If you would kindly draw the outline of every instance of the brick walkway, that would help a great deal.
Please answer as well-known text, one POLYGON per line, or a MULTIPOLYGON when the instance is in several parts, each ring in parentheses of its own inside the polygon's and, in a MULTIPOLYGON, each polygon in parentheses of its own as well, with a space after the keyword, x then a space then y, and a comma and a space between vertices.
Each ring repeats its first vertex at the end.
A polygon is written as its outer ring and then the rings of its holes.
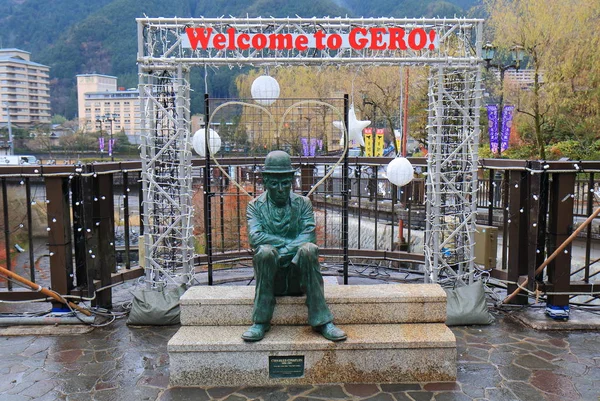
POLYGON ((453 383, 385 384, 298 386, 254 388, 169 388, 169 359, 166 349, 167 340, 176 332, 177 327, 158 327, 136 328, 126 326, 123 320, 104 328, 98 328, 90 333, 77 335, 0 337, 0 399, 4 401, 23 400, 45 401, 50 400, 202 400, 215 399, 232 401, 253 400, 398 400, 459 400, 599 400, 600 390, 600 335, 596 332, 538 332, 524 327, 501 315, 497 315, 497 322, 490 326, 453 328, 458 344, 458 381, 453 383))

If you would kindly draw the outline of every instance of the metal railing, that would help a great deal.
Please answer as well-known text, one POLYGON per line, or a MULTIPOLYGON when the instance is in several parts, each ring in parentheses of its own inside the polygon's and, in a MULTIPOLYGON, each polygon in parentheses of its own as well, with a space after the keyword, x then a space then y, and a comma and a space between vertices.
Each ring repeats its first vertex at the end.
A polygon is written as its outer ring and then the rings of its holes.
MULTIPOLYGON (((2 197, 0 220, 0 251, 4 251, 3 265, 33 281, 63 294, 96 295, 96 304, 107 306, 111 303, 110 286, 124 280, 141 276, 144 270, 135 264, 138 238, 143 233, 140 198, 140 162, 130 162, 77 165, 0 166, 2 197)), ((292 158, 299 170, 293 187, 296 192, 305 194, 333 168, 333 174, 311 194, 317 222, 317 237, 324 262, 336 266, 385 262, 388 267, 399 267, 401 262, 417 268, 424 262, 422 247, 424 231, 426 162, 424 158, 410 158, 418 173, 409 185, 400 189, 390 184, 383 173, 390 158, 348 157, 348 190, 344 192, 344 173, 336 155, 308 158, 292 158)), ((538 162, 486 159, 480 161, 478 203, 480 220, 498 226, 501 233, 498 262, 489 274, 507 282, 510 291, 523 276, 528 276, 597 205, 595 196, 600 162, 538 162)), ((214 165, 209 170, 210 187, 204 190, 205 160, 194 159, 193 181, 195 214, 196 271, 208 270, 210 284, 221 267, 238 264, 250 266, 251 253, 247 239, 245 209, 249 200, 263 192, 260 170, 263 158, 219 158, 222 167, 244 190, 235 185, 214 165), (202 213, 208 198, 211 205, 209 213, 202 213)), ((600 272, 596 247, 600 224, 594 220, 577 244, 548 268, 547 276, 530 278, 530 290, 543 290, 555 304, 569 303, 569 294, 590 293, 589 297, 576 299, 587 304, 596 298, 592 287, 600 272)), ((39 298, 39 293, 21 289, 8 282, 0 283, 0 300, 19 300, 39 298)))

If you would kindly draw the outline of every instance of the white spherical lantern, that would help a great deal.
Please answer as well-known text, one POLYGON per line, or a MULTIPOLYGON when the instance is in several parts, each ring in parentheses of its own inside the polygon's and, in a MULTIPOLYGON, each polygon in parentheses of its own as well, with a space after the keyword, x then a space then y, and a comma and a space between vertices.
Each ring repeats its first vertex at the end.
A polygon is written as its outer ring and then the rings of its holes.
POLYGON ((409 161, 405 158, 401 157, 397 157, 388 164, 386 172, 388 180, 393 184, 399 186, 403 186, 411 182, 414 176, 414 171, 413 167, 409 161))
POLYGON ((262 75, 255 79, 252 84, 251 89, 251 94, 254 101, 261 105, 268 106, 275 102, 279 96, 280 92, 280 88, 278 82, 272 77, 266 75, 262 75))
MULTIPOLYGON (((205 140, 205 129, 201 128, 195 132, 192 141, 192 145, 194 149, 201 157, 205 157, 205 151, 206 147, 205 140)), ((218 152, 221 146, 221 139, 217 132, 213 129, 209 129, 209 150, 212 155, 218 152)))

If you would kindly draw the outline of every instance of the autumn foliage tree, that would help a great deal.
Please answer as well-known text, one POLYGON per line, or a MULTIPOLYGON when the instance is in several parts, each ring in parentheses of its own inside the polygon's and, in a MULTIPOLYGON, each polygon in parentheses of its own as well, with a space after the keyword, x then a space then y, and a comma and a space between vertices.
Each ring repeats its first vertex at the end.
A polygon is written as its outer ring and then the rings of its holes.
POLYGON ((534 0, 485 0, 490 16, 488 22, 489 33, 497 46, 507 52, 512 46, 520 46, 525 50, 527 66, 521 66, 533 69, 533 84, 530 90, 517 90, 507 97, 517 105, 518 115, 533 135, 537 156, 543 159, 547 158, 546 146, 562 140, 577 140, 584 146, 593 144, 600 134, 600 34, 596 28, 600 22, 600 2, 571 0, 556 1, 534 0))
MULTIPOLYGON (((391 132, 401 128, 401 98, 407 89, 409 93, 409 135, 424 142, 426 136, 425 131, 427 111, 427 83, 426 76, 428 71, 424 68, 411 68, 409 88, 405 88, 405 74, 407 69, 396 66, 358 67, 298 67, 280 68, 269 71, 270 75, 277 79, 281 89, 280 98, 305 98, 327 100, 333 98, 338 98, 345 94, 350 95, 350 102, 354 105, 358 119, 378 119, 378 128, 386 128, 391 132)), ((250 89, 253 81, 265 71, 253 70, 246 74, 238 76, 236 83, 241 98, 251 98, 250 89)), ((325 129, 327 108, 316 111, 318 125, 313 125, 312 130, 325 129)))

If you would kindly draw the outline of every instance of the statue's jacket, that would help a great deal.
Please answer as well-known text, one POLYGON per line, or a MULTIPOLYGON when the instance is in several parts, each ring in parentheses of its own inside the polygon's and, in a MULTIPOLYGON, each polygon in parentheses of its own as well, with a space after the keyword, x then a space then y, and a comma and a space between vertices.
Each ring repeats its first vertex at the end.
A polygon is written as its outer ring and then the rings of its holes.
MULTIPOLYGON (((316 239, 314 214, 311 201, 306 197, 290 192, 289 203, 289 213, 282 219, 275 216, 274 207, 269 201, 267 191, 248 204, 247 213, 249 240, 251 247, 256 251, 262 245, 270 245, 276 248, 279 254, 281 267, 287 267, 291 263, 298 264, 298 249, 304 244, 309 242, 314 244, 316 239)), ((303 282, 302 273, 287 269, 280 269, 277 274, 274 292, 278 295, 290 295, 302 293, 303 282)), ((318 260, 313 268, 319 271, 318 260)))

